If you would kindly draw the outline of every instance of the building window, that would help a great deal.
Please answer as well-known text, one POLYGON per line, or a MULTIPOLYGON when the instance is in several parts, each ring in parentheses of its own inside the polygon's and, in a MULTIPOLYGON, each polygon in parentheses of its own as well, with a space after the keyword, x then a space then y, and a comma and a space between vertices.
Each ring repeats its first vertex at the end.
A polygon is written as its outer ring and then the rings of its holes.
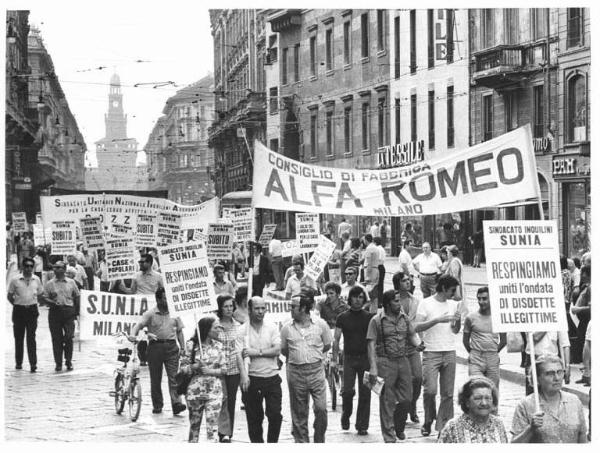
POLYGON ((346 21, 343 26, 344 48, 344 64, 348 66, 351 62, 351 21, 346 21))
POLYGON ((454 63, 454 27, 455 15, 453 9, 446 9, 446 59, 447 63, 454 63))
POLYGON ((386 113, 385 115, 386 109, 386 103, 384 98, 378 100, 378 147, 382 147, 386 145, 386 135, 385 131, 386 113))
POLYGON ((394 108, 395 112, 395 143, 400 143, 400 119, 401 107, 400 100, 399 98, 395 98, 395 104, 394 108))
POLYGON ((333 156, 334 152, 334 134, 333 115, 335 111, 331 110, 326 112, 326 146, 327 156, 333 156))
POLYGON ((276 87, 271 87, 269 91, 270 96, 269 97, 269 112, 270 114, 274 114, 278 112, 278 88, 276 87))
POLYGON ((348 106, 344 108, 344 135, 345 145, 344 143, 345 148, 344 150, 345 154, 350 154, 352 151, 352 107, 348 106))
POLYGON ((411 98, 411 141, 416 142, 417 140, 417 96, 416 94, 412 94, 410 100, 411 98))
POLYGON ((517 44, 519 39, 519 9, 515 8, 504 8, 505 30, 505 38, 506 44, 517 44))
POLYGON ((583 8, 567 8, 567 48, 583 45, 583 8))
POLYGON ((482 111, 483 119, 482 123, 483 127, 483 142, 492 139, 493 135, 493 108, 492 95, 483 95, 482 98, 482 111))
POLYGON ((410 10, 410 73, 415 75, 417 68, 417 60, 416 37, 416 10, 410 10))
POLYGON ((544 8, 532 8, 532 31, 534 40, 538 39, 547 38, 547 19, 548 9, 544 8))
POLYGON ((495 44, 495 34, 494 19, 495 9, 481 9, 481 41, 482 49, 493 47, 495 44))
POLYGON ((591 184, 584 182, 574 182, 568 183, 566 182, 561 184, 562 186, 564 243, 567 250, 568 256, 576 256, 581 257, 583 253, 589 251, 591 246, 590 236, 592 232, 591 229, 591 211, 590 192, 591 184))
POLYGON ((378 9, 377 12, 377 48, 379 52, 385 49, 385 10, 378 9))
POLYGON ((270 144, 269 146, 272 151, 277 152, 278 152, 279 148, 279 139, 272 139, 270 140, 270 144))
POLYGON ((334 29, 330 28, 326 30, 325 40, 326 48, 326 70, 329 71, 333 69, 333 30, 334 29))
POLYGON ((435 94, 434 90, 428 90, 428 119, 429 123, 428 126, 429 128, 428 133, 429 145, 429 149, 435 149, 435 94))
POLYGON ((311 113, 310 132, 311 149, 310 154, 311 158, 316 158, 318 153, 318 142, 317 127, 318 111, 314 108, 311 113))
POLYGON ((310 45, 310 72, 311 76, 316 76, 317 72, 316 67, 316 58, 317 60, 316 51, 316 36, 312 36, 309 41, 310 45))
POLYGON ((369 19, 368 12, 361 15, 361 56, 364 58, 369 56, 369 19))
POLYGON ((282 75, 282 84, 285 85, 288 83, 288 48, 284 48, 282 51, 281 67, 282 75))
POLYGON ((361 128, 362 136, 362 150, 369 150, 369 103, 362 103, 361 119, 362 129, 361 128))
POLYGON ((433 68, 435 60, 434 53, 434 9, 427 9, 427 46, 428 64, 428 68, 433 68))
POLYGON ((178 157, 178 167, 180 168, 184 168, 188 166, 188 155, 186 154, 179 154, 178 157))
POLYGON ((299 53, 300 45, 296 44, 293 49, 294 51, 293 55, 294 63, 294 82, 298 82, 300 80, 299 59, 299 53))
POLYGON ((533 136, 536 138, 541 138, 545 136, 544 104, 544 85, 538 85, 533 87, 533 121, 534 125, 533 130, 533 136))
POLYGON ((518 127, 518 108, 517 97, 514 92, 510 92, 504 96, 505 120, 506 128, 506 132, 510 132, 518 127))
POLYGON ((396 16, 394 19, 394 75, 395 79, 400 79, 400 17, 396 16))
POLYGON ((567 100, 568 104, 567 119, 567 135, 569 142, 579 142, 587 140, 587 108, 586 81, 583 75, 579 74, 568 79, 567 88, 567 100))
POLYGON ((454 147, 454 86, 448 86, 447 89, 447 145, 449 148, 454 147))

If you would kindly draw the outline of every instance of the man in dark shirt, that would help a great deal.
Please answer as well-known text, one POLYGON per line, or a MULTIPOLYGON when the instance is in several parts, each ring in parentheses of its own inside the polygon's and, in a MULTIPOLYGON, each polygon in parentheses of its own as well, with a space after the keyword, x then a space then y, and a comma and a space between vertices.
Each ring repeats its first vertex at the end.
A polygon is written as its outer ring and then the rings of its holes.
POLYGON ((349 294, 350 309, 337 316, 334 338, 333 355, 333 363, 335 367, 338 361, 340 336, 344 335, 342 403, 342 414, 341 421, 342 429, 348 430, 352 411, 355 384, 356 376, 359 382, 359 392, 356 422, 355 426, 359 435, 366 435, 369 426, 370 406, 370 389, 363 384, 363 375, 369 368, 366 336, 369 323, 373 315, 361 308, 365 302, 365 293, 361 287, 355 286, 350 289, 349 294))

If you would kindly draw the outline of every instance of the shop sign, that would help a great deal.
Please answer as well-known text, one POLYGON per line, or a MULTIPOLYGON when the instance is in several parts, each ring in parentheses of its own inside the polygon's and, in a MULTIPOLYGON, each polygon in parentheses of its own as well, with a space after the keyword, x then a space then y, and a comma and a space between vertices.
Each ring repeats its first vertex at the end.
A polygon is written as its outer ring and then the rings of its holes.
POLYGON ((412 141, 407 143, 381 147, 378 150, 378 168, 389 168, 410 165, 417 162, 423 161, 425 144, 424 139, 416 142, 412 141))
POLYGON ((553 176, 557 177, 574 176, 590 176, 590 168, 589 164, 580 164, 576 157, 554 157, 552 164, 552 171, 553 176))
POLYGON ((534 151, 538 152, 539 151, 545 152, 548 151, 552 151, 553 141, 554 140, 550 137, 543 137, 539 138, 535 138, 533 139, 534 151))

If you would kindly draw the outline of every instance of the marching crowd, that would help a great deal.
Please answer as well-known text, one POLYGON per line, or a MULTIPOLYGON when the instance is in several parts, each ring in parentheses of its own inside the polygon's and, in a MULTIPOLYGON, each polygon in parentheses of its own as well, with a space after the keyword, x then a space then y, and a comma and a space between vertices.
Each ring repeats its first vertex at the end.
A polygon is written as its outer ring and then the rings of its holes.
POLYGON ((507 336, 492 332, 488 287, 477 288, 478 311, 469 313, 464 298, 463 267, 457 246, 450 244, 436 253, 426 241, 414 259, 409 252, 411 238, 406 234, 399 258, 400 270, 393 275, 393 289, 384 288, 386 242, 390 234, 379 228, 361 238, 351 237, 351 228, 342 228, 344 221, 338 228, 339 245, 317 282, 305 274, 303 256, 294 256, 289 270, 284 268, 280 241, 274 238, 267 248, 254 243, 249 257, 236 244, 230 261, 213 265, 217 315, 200 318, 194 336, 185 342, 181 320, 170 315, 158 262, 154 253, 140 254, 139 271, 131 281, 108 282, 103 256, 81 250, 63 259, 50 260, 53 274, 42 283, 34 256, 43 257, 44 252, 31 250, 20 256, 21 273, 8 284, 8 300, 13 306, 16 369, 22 369, 25 337, 31 373, 37 370, 35 335, 39 304, 49 305, 49 323, 56 371, 72 370, 74 324, 79 312, 80 289, 94 289, 94 277, 99 277, 101 290, 132 294, 155 294, 156 306, 146 311, 131 333, 130 339, 145 331, 146 340, 138 344, 139 359, 149 367, 153 413, 162 413, 164 402, 161 388, 162 372, 166 369, 172 413, 176 415, 188 409, 190 425, 189 442, 198 442, 203 415, 208 439, 231 443, 237 394, 240 388, 251 442, 265 442, 263 422, 267 417, 266 442, 278 442, 282 421, 282 370, 285 366, 294 441, 309 442, 309 399, 314 409, 313 442, 324 442, 329 424, 324 363, 331 353, 331 366, 343 368, 341 430, 349 430, 355 396, 358 392, 354 426, 359 436, 369 433, 371 396, 381 378, 384 384, 379 394, 380 428, 384 442, 404 441, 406 422, 421 423, 422 437, 436 432, 440 443, 478 442, 587 442, 588 431, 582 404, 577 397, 560 389, 568 381, 573 348, 584 358, 584 383, 590 383, 590 348, 591 256, 583 256, 581 270, 575 273, 574 262, 564 259, 565 309, 580 318, 574 335, 584 341, 571 345, 568 332, 535 332, 537 384, 532 382, 526 354, 527 395, 518 403, 509 429, 497 415, 499 392, 499 352, 507 345, 507 336), (290 302, 291 319, 281 327, 270 321, 263 293, 271 272, 276 287, 290 302), (457 396, 462 414, 454 415, 456 336, 461 331, 468 358, 469 380, 461 385, 457 396), (235 280, 246 273, 253 275, 252 294, 235 280), (533 385, 538 386, 540 409, 534 404, 533 385), (414 277, 418 278, 422 298, 414 294, 414 277), (418 415, 417 402, 422 392, 423 420, 418 415))

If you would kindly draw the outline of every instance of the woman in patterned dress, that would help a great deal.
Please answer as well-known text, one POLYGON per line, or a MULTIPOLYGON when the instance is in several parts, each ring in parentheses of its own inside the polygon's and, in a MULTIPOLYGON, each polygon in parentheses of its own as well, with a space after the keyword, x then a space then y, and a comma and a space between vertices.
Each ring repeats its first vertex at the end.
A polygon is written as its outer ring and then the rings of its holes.
POLYGON ((201 348, 198 346, 198 331, 188 343, 188 350, 180 368, 187 373, 192 373, 192 377, 187 390, 186 397, 190 421, 189 442, 198 442, 203 413, 206 412, 206 421, 207 437, 209 441, 216 440, 215 434, 218 427, 218 421, 223 395, 222 377, 226 367, 222 344, 217 341, 219 333, 222 328, 214 317, 204 317, 198 323, 198 329, 200 336, 201 348))
POLYGON ((464 413, 449 420, 441 432, 438 441, 440 443, 508 443, 506 431, 501 418, 492 414, 498 403, 498 395, 494 383, 485 377, 474 376, 465 383, 459 393, 459 403, 464 413))

